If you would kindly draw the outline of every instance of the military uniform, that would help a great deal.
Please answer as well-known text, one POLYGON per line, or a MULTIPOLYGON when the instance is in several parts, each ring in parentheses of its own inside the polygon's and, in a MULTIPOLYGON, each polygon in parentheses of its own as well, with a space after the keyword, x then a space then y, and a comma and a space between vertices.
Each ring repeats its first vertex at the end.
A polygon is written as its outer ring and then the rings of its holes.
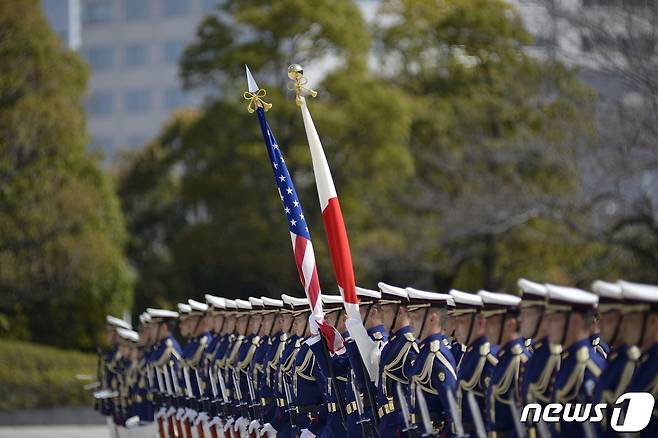
POLYGON ((490 380, 486 383, 485 424, 490 433, 495 436, 516 436, 516 410, 519 406, 519 385, 518 378, 522 364, 526 362, 530 356, 523 338, 515 332, 513 340, 504 338, 504 329, 506 321, 510 319, 518 321, 521 299, 513 295, 483 291, 477 293, 482 298, 483 308, 480 312, 483 317, 487 318, 487 324, 499 325, 499 331, 496 343, 506 342, 495 354, 496 364, 491 373, 490 380), (497 316, 501 322, 495 323, 489 319, 497 316))
MULTIPOLYGON (((335 353, 330 355, 326 349, 325 344, 318 333, 314 333, 314 329, 310 328, 312 335, 306 342, 314 357, 316 366, 320 374, 316 379, 323 392, 323 400, 326 405, 326 419, 322 434, 322 438, 344 437, 347 433, 340 408, 344 410, 349 370, 349 360, 345 351, 335 353)), ((325 316, 339 314, 343 306, 343 298, 339 295, 329 295, 323 294, 322 299, 325 316)), ((316 320, 312 314, 308 319, 311 324, 316 320)))
MULTIPOLYGON (((493 371, 498 362, 495 356, 498 351, 497 346, 491 344, 486 336, 479 336, 469 344, 457 365, 457 406, 460 411, 465 434, 474 434, 476 430, 477 416, 483 420, 482 415, 486 407, 486 394, 493 371), (467 401, 467 392, 471 392, 475 399, 479 412, 473 414, 467 401)), ((482 298, 478 295, 455 290, 451 290, 450 293, 455 301, 456 307, 453 313, 454 317, 470 313, 471 318, 477 318, 476 314, 482 310, 483 306, 482 298)), ((471 332, 467 336, 471 338, 471 332)))
MULTIPOLYGON (((444 334, 439 332, 431 332, 420 341, 419 352, 410 371, 411 380, 408 397, 411 405, 412 421, 423 436, 434 434, 444 435, 451 429, 452 419, 448 398, 456 399, 456 384, 457 380, 455 360, 450 350, 450 342, 444 334), (418 395, 419 390, 427 407, 428 418, 423 418, 423 413, 418 395), (431 430, 426 430, 426 423, 431 424, 431 430)), ((409 298, 408 311, 425 312, 422 319, 423 323, 418 331, 422 335, 426 330, 424 324, 431 308, 443 309, 444 315, 447 319, 448 308, 453 301, 450 295, 418 290, 413 288, 406 288, 409 298)))
MULTIPOLYGON (((580 403, 591 402, 596 382, 605 366, 605 362, 600 354, 596 353, 588 336, 563 349, 560 368, 554 377, 552 401, 563 403, 580 403)), ((571 328, 568 324, 570 312, 593 312, 598 300, 596 295, 577 289, 552 285, 548 284, 548 311, 565 313, 566 321, 564 338, 571 328)), ((581 437, 587 433, 584 428, 591 428, 590 423, 565 422, 557 422, 555 426, 557 433, 565 437, 581 437)))
MULTIPOLYGON (((658 408, 654 402, 658 398, 658 343, 654 343, 643 351, 632 379, 625 392, 646 392, 652 394, 654 403, 651 418, 648 425, 639 433, 639 437, 658 437, 658 408)), ((641 284, 619 281, 622 290, 625 312, 640 313, 642 320, 641 324, 644 329, 649 315, 658 313, 658 286, 641 284)), ((651 333, 645 330, 640 336, 637 344, 642 345, 647 336, 655 337, 655 333, 651 333)))

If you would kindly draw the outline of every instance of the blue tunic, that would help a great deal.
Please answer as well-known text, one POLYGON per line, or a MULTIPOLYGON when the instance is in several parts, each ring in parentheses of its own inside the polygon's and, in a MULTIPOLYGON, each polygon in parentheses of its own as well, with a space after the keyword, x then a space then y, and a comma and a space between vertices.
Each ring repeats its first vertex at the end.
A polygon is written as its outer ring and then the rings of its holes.
MULTIPOLYGON (((601 355, 595 352, 590 339, 587 337, 576 342, 562 353, 560 369, 556 374, 552 397, 554 401, 564 403, 591 402, 596 382, 605 366, 605 362, 601 355)), ((591 427, 588 423, 584 425, 576 422, 559 422, 554 424, 559 436, 581 438, 586 435, 583 427, 591 427)))
POLYGON ((480 414, 485 421, 484 414, 486 406, 485 397, 489 382, 494 368, 498 362, 495 356, 498 350, 496 346, 492 346, 488 341, 485 335, 474 340, 464 353, 458 366, 457 376, 458 378, 457 401, 458 407, 461 407, 462 417, 465 432, 468 433, 474 431, 473 417, 466 396, 466 392, 472 392, 478 405, 480 414))
POLYGON ((388 343, 382 348, 379 366, 379 383, 377 389, 378 414, 380 415, 380 438, 397 437, 404 427, 405 423, 399 404, 396 387, 397 383, 401 385, 403 393, 407 393, 410 380, 410 373, 412 365, 418 354, 419 350, 411 326, 406 326, 401 328, 390 337, 388 343))
POLYGON ((519 337, 508 342, 499 351, 497 355, 498 363, 493 371, 487 391, 487 426, 489 431, 494 431, 516 437, 515 422, 519 419, 514 419, 511 404, 519 405, 518 395, 519 393, 518 376, 521 364, 526 362, 530 356, 523 338, 519 337))
POLYGON ((457 377, 455 369, 456 365, 450 349, 450 343, 444 334, 436 333, 428 336, 424 339, 418 355, 410 372, 412 382, 409 395, 416 423, 423 434, 432 432, 424 429, 419 404, 416 398, 415 387, 420 387, 426 400, 433 428, 438 430, 440 434, 450 429, 451 417, 447 394, 450 393, 456 400, 456 389, 457 377))
MULTIPOLYGON (((626 392, 648 392, 652 394, 654 399, 658 399, 658 343, 650 347, 647 351, 643 353, 639 361, 638 367, 632 380, 626 392)), ((653 413, 649 425, 639 433, 641 437, 654 437, 658 436, 658 409, 654 403, 653 413)))

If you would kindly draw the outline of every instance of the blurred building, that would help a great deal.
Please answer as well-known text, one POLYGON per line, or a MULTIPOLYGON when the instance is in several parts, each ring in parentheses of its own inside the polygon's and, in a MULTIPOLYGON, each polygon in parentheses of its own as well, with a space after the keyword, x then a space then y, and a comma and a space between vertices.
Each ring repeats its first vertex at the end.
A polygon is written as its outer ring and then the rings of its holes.
POLYGON ((92 147, 105 149, 109 158, 117 148, 132 148, 140 146, 158 133, 162 124, 176 108, 199 105, 203 97, 200 93, 188 93, 182 90, 178 74, 178 61, 186 45, 193 40, 198 24, 204 16, 212 12, 218 0, 43 0, 43 8, 53 28, 71 48, 79 51, 92 70, 87 101, 88 125, 92 147))

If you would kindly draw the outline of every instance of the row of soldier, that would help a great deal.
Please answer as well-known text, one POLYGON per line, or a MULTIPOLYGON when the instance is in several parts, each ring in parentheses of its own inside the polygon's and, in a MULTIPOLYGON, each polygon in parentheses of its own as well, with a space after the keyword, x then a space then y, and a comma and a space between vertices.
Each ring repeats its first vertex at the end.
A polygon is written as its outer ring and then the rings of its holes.
MULTIPOLYGON (((521 296, 481 291, 476 294, 453 290, 447 295, 379 283, 379 291, 357 288, 361 320, 346 317, 341 296, 323 295, 324 318, 311 315, 308 300, 282 295, 281 300, 266 297, 230 300, 206 294, 205 304, 194 300, 178 305, 178 312, 150 308, 140 316, 138 333, 122 320, 108 316, 108 338, 114 348, 99 361, 102 390, 97 392, 99 410, 111 420, 113 432, 122 436, 197 437, 320 437, 485 436, 497 437, 534 436, 615 436, 608 409, 602 422, 520 423, 520 410, 527 404, 602 402, 612 405, 626 391, 658 393, 658 287, 626 282, 594 282, 591 293, 573 288, 537 283, 522 279, 518 283, 521 296), (328 348, 332 335, 325 330, 331 324, 344 337, 344 346, 331 353, 328 348), (183 348, 173 336, 175 323, 186 344, 183 348)), ((658 414, 656 410, 642 435, 658 436, 658 414)))

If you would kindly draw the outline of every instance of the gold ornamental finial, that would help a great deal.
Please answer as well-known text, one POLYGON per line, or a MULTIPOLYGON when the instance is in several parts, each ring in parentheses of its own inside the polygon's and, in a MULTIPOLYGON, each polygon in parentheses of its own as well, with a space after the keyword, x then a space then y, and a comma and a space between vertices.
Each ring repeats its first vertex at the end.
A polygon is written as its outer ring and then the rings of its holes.
POLYGON ((295 99, 298 106, 301 106, 303 102, 303 90, 307 91, 311 97, 316 97, 318 93, 316 91, 309 88, 305 86, 308 81, 303 75, 303 67, 298 64, 293 64, 288 67, 288 77, 294 81, 292 88, 288 87, 289 90, 294 91, 296 95, 295 99))
POLYGON ((244 92, 243 96, 245 100, 250 100, 247 108, 249 113, 254 113, 259 105, 263 106, 264 110, 267 111, 272 107, 272 104, 266 102, 261 99, 266 96, 266 90, 261 88, 254 92, 244 92))

